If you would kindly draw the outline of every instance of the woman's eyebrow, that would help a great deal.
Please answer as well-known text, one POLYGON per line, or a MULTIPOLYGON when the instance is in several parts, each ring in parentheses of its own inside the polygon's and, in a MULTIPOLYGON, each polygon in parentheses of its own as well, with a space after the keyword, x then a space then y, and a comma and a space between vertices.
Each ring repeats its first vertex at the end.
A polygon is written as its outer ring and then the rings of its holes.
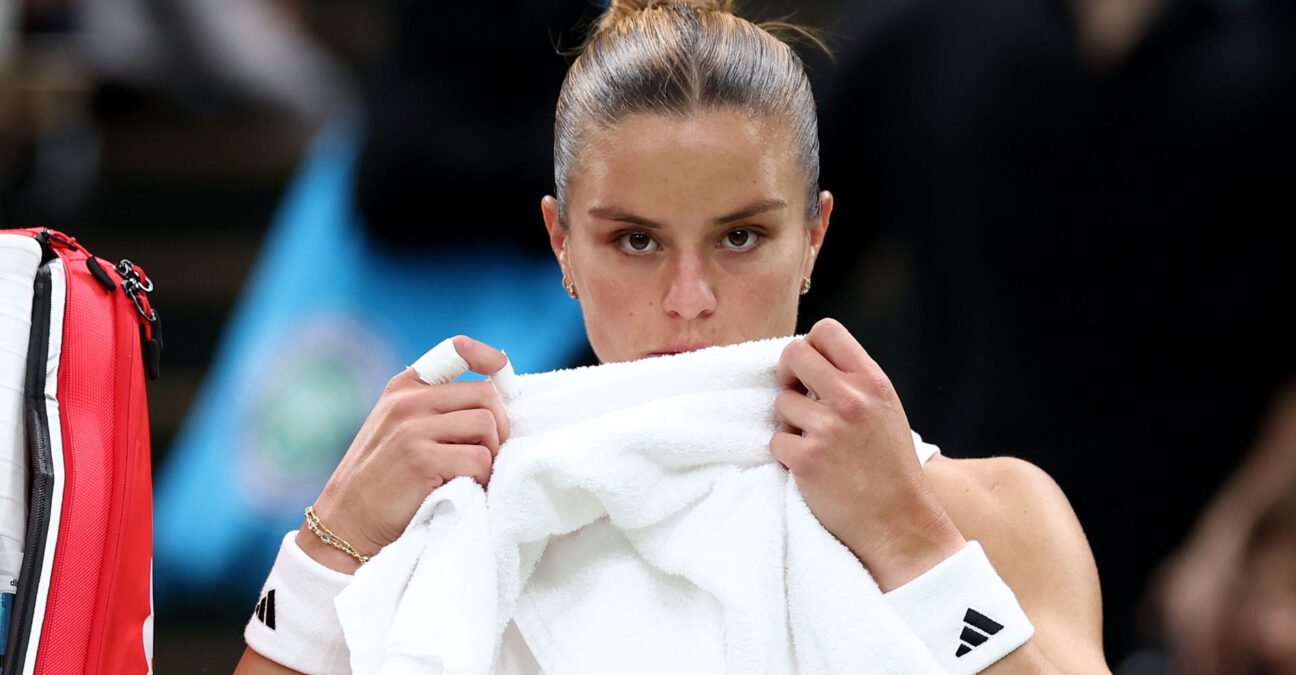
POLYGON ((591 216, 595 218, 635 224, 646 228, 655 229, 661 229, 662 225, 654 221, 638 216, 615 207, 608 207, 596 206, 589 209, 587 213, 591 216))
POLYGON ((713 224, 725 224, 751 217, 764 212, 780 208, 787 208, 786 202, 780 199, 774 198, 768 198, 753 203, 727 215, 713 219, 713 224))
MULTIPOLYGON (((712 224, 721 225, 744 219, 771 210, 788 207, 784 200, 776 198, 768 198, 754 202, 732 213, 712 219, 712 224)), ((586 213, 595 218, 635 224, 645 228, 656 229, 662 228, 661 224, 615 207, 596 206, 589 209, 586 213)))

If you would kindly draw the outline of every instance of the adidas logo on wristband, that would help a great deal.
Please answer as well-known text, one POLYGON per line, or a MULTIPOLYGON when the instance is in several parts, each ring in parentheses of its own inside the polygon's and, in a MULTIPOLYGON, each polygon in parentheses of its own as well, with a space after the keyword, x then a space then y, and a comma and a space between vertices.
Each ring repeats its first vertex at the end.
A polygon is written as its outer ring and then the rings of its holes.
POLYGON ((285 533, 278 555, 267 579, 261 588, 261 595, 244 631, 244 638, 249 648, 270 660, 302 673, 349 673, 349 654, 333 601, 352 579, 351 575, 335 571, 315 561, 297 546, 296 541, 299 531, 285 533))
POLYGON ((962 657, 1002 630, 1003 626, 972 608, 968 608, 963 619, 963 629, 960 635, 960 644, 955 653, 955 657, 962 657))
POLYGON ((255 617, 273 631, 276 627, 275 616, 275 589, 269 589, 260 599, 255 609, 254 613, 255 617))
POLYGON ((998 575, 978 542, 970 540, 964 548, 909 582, 886 593, 885 597, 924 644, 943 670, 952 675, 973 675, 981 672, 1029 640, 1034 632, 1034 627, 1019 605, 1013 592, 998 575))

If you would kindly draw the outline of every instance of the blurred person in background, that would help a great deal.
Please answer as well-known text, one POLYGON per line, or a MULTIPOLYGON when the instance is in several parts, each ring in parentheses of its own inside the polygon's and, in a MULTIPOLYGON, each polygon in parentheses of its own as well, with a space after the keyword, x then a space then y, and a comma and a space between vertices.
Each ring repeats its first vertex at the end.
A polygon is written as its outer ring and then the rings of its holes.
MULTIPOLYGON (((1290 3, 1201 0, 986 0, 879 0, 853 6, 842 24, 839 58, 823 98, 824 175, 836 177, 836 189, 863 197, 840 206, 834 249, 822 257, 820 275, 850 277, 857 262, 878 238, 900 240, 910 282, 901 293, 906 329, 879 361, 891 363, 916 427, 972 456, 1021 455, 1050 472, 1070 495, 1094 550, 1103 586, 1107 656, 1118 666, 1142 645, 1162 643, 1178 672, 1230 672, 1218 646, 1233 628, 1225 618, 1249 592, 1232 595, 1235 581, 1250 583, 1241 553, 1260 514, 1296 486, 1296 443, 1286 431, 1296 422, 1296 410, 1279 395, 1296 377, 1289 315, 1295 304, 1290 188, 1296 175, 1296 44, 1290 3), (1164 576, 1167 592, 1147 603, 1156 568, 1182 543, 1205 506, 1223 486, 1222 497, 1164 576)), ((1159 672, 1165 661, 1142 652, 1125 663, 1126 672, 1159 672)), ((814 301, 860 303, 859 288, 814 301)), ((1264 558, 1296 575, 1296 561, 1264 558)))
POLYGON ((99 78, 141 89, 159 91, 206 115, 235 106, 258 106, 286 116, 309 128, 321 124, 336 102, 347 95, 348 72, 305 28, 303 6, 296 0, 74 0, 77 46, 82 56, 99 78))
POLYGON ((1296 592, 1296 576, 1293 572, 1293 562, 1296 558, 1296 490, 1275 505, 1255 524, 1243 555, 1238 562, 1239 574, 1233 581, 1230 597, 1234 602, 1230 612, 1221 617, 1221 624, 1225 627, 1223 645, 1227 647, 1220 659, 1238 673, 1296 673, 1296 592))
POLYGON ((1198 673, 1296 673, 1296 388, 1290 385, 1275 397, 1253 449, 1206 509, 1177 553, 1163 566, 1153 598, 1164 625, 1164 637, 1180 671, 1198 673))
MULTIPOLYGON (((104 169, 104 129, 116 114, 132 115, 158 101, 179 108, 188 118, 226 123, 249 113, 278 119, 284 126, 279 133, 302 139, 315 131, 349 87, 347 70, 307 32, 302 8, 286 1, 251 0, 229 3, 200 0, 24 0, 6 0, 0 7, 0 154, 0 223, 68 226, 66 222, 51 223, 51 217, 71 221, 75 230, 84 233, 78 221, 104 169)), ((201 166, 207 158, 194 156, 190 163, 201 166)))

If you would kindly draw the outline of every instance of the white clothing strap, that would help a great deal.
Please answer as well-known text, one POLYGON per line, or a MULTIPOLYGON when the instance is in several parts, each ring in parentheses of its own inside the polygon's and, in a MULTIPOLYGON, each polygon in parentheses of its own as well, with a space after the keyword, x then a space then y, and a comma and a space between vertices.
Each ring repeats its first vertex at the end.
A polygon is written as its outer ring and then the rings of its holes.
POLYGON ((970 540, 965 547, 923 574, 884 596, 920 638, 944 670, 955 675, 977 673, 1006 656, 1032 637, 1034 628, 1017 601, 1015 595, 995 571, 978 542, 970 540))
POLYGON ((924 441, 920 435, 916 431, 911 431, 915 449, 921 466, 925 466, 928 461, 934 456, 941 453, 939 447, 931 443, 924 441))

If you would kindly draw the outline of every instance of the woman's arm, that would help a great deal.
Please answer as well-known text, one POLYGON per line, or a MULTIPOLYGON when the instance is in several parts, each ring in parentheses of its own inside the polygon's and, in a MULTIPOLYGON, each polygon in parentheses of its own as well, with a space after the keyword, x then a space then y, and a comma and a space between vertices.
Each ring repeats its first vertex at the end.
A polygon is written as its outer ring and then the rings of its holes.
POLYGON ((234 672, 237 675, 279 675, 298 674, 299 672, 279 664, 257 653, 250 648, 246 648, 244 653, 234 672))
MULTIPOLYGON (((300 549, 316 563, 333 570, 347 574, 353 574, 358 567, 356 559, 338 549, 326 544, 303 524, 299 529, 295 542, 300 549)), ((298 673, 298 671, 283 665, 247 647, 234 673, 241 675, 246 675, 298 673)), ((323 645, 318 645, 321 649, 328 648, 323 645)))
MULTIPOLYGON (((489 479, 495 454, 508 435, 508 421, 498 396, 489 381, 459 382, 430 385, 409 367, 390 381, 313 506, 317 516, 338 538, 351 544, 363 555, 374 555, 403 532, 421 503, 437 487, 459 476, 472 476, 484 487, 489 479)), ((249 646, 236 672, 244 673, 289 673, 295 671, 263 655, 268 654, 287 661, 277 653, 313 655, 343 653, 341 629, 308 635, 288 630, 283 619, 276 630, 249 633, 249 646)), ((301 572, 319 570, 334 579, 356 572, 359 560, 329 545, 303 526, 294 540, 305 556, 279 557, 299 567, 289 578, 303 579, 301 572)), ((492 347, 463 336, 454 337, 454 348, 471 371, 490 376, 508 363, 505 355, 492 347)), ((311 590, 305 587, 297 597, 307 597, 311 590)), ((328 609, 310 609, 315 615, 328 609)), ((279 588, 281 601, 286 590, 279 588)))
POLYGON ((1036 636, 994 665, 993 673, 1106 672, 1101 646, 1097 582, 1091 553, 1066 499, 1048 476, 1026 463, 1013 460, 987 460, 957 469, 940 459, 926 473, 917 460, 907 418, 888 377, 840 323, 827 319, 816 324, 804 339, 790 342, 778 364, 778 379, 785 389, 775 402, 775 412, 784 429, 771 439, 771 453, 791 471, 806 502, 821 523, 861 560, 885 592, 900 588, 963 548, 971 538, 980 541, 1000 577, 1011 587, 1036 629, 1036 636))
POLYGON ((1077 673, 1108 673, 1103 652, 1101 601, 1097 569, 1085 536, 1063 492, 1046 473, 1026 461, 1009 458, 958 460, 935 456, 924 469, 934 493, 961 533, 968 539, 980 542, 993 566, 1015 595, 1036 629, 1034 638, 984 672, 997 674, 1052 672, 1077 673))

